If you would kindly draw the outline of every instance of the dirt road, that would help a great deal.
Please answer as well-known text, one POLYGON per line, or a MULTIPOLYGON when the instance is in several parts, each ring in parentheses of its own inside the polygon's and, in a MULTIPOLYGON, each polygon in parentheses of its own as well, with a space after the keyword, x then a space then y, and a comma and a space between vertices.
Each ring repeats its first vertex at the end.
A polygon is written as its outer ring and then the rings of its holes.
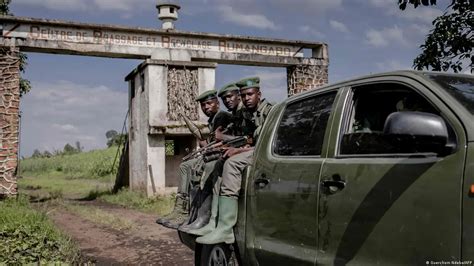
POLYGON ((124 230, 117 230, 103 224, 95 223, 88 219, 85 219, 61 206, 53 208, 49 213, 49 215, 60 229, 74 239, 81 250, 83 256, 87 259, 100 265, 122 264, 129 265, 143 264, 158 265, 193 265, 193 252, 180 242, 176 231, 165 228, 155 223, 156 217, 152 215, 143 213, 118 206, 96 201, 79 203, 87 206, 91 206, 115 215, 121 218, 129 220, 133 225, 130 229, 124 230))

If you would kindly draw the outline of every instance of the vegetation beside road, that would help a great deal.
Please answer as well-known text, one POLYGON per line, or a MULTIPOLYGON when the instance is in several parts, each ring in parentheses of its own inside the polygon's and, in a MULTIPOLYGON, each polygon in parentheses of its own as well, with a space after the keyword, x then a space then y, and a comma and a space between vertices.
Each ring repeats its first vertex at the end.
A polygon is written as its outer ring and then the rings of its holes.
POLYGON ((70 238, 59 232, 48 218, 46 214, 31 207, 26 197, 20 197, 17 199, 8 199, 4 201, 0 201, 0 233, 0 264, 13 265, 18 265, 36 262, 40 264, 51 264, 55 263, 64 264, 73 264, 79 262, 79 253, 77 248, 73 243, 70 238))
POLYGON ((162 214, 169 212, 173 204, 172 196, 168 196, 148 198, 145 194, 124 189, 115 194, 111 193, 111 189, 113 185, 117 169, 111 170, 114 158, 117 150, 117 146, 112 146, 106 149, 84 152, 68 155, 58 155, 50 157, 43 157, 29 158, 25 159, 20 162, 20 173, 23 178, 19 179, 19 186, 20 192, 27 192, 34 200, 41 201, 60 198, 69 199, 77 199, 94 200, 96 199, 149 213, 162 214))
POLYGON ((81 204, 88 200, 98 200, 157 215, 161 215, 169 212, 173 203, 172 196, 149 198, 143 193, 133 192, 125 188, 114 194, 110 192, 115 180, 116 169, 111 170, 117 147, 113 146, 106 149, 65 155, 65 154, 42 157, 28 158, 21 161, 19 174, 23 177, 18 179, 19 191, 20 195, 18 200, 10 199, 0 202, 0 247, 0 264, 26 264, 30 263, 49 264, 76 264, 81 262, 79 251, 69 237, 59 232, 48 218, 49 211, 60 208, 97 224, 101 224, 117 230, 129 230, 136 226, 133 222, 110 211, 102 209, 94 204, 81 204), (40 203, 34 204, 29 201, 40 203))
POLYGON ((59 155, 50 157, 34 158, 27 158, 20 161, 20 176, 49 177, 62 177, 70 179, 75 179, 79 178, 88 179, 110 180, 114 178, 117 171, 118 161, 114 167, 112 167, 116 155, 117 149, 116 145, 103 150, 96 150, 67 155, 59 155))

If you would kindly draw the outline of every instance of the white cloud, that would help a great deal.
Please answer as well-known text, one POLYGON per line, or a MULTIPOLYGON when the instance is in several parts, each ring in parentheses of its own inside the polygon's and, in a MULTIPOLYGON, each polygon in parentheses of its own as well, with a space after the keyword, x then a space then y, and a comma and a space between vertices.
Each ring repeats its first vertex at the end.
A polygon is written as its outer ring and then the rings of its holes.
POLYGON ((66 81, 44 82, 36 82, 32 81, 33 90, 22 98, 21 106, 22 116, 21 149, 23 155, 30 155, 36 149, 52 151, 58 149, 62 149, 66 143, 74 144, 78 140, 87 150, 105 147, 106 143, 105 132, 110 129, 121 130, 124 117, 128 107, 127 104, 128 92, 120 91, 103 86, 89 86, 66 81))
POLYGON ((424 6, 416 9, 412 8, 407 8, 407 9, 403 11, 398 9, 399 8, 390 9, 390 14, 395 15, 400 18, 405 19, 409 21, 418 21, 427 24, 431 24, 434 19, 439 16, 443 14, 442 10, 436 8, 428 7, 424 7, 424 6))
MULTIPOLYGON (((397 2, 392 0, 369 0, 368 3, 373 6, 375 7, 384 8, 391 8, 393 7, 398 8, 397 2)), ((362 0, 364 1, 366 0, 362 0)))
POLYGON ((412 69, 408 64, 402 63, 397 60, 386 60, 388 61, 376 63, 376 65, 380 72, 381 71, 386 71, 403 70, 407 70, 412 69))
POLYGON ((377 47, 385 47, 394 44, 398 45, 399 44, 406 46, 408 45, 408 43, 404 36, 403 31, 397 26, 390 28, 385 28, 381 30, 369 29, 366 33, 366 42, 370 45, 377 47))
POLYGON ((325 34, 317 30, 313 27, 306 25, 304 25, 299 27, 299 31, 306 34, 306 35, 308 34, 318 38, 324 38, 325 36, 325 34))
POLYGON ((399 17, 405 19, 409 21, 418 21, 424 23, 429 24, 438 16, 443 14, 441 7, 442 3, 440 3, 436 6, 421 6, 415 9, 410 5, 404 10, 399 9, 397 1, 393 0, 370 0, 366 2, 374 7, 379 8, 384 10, 386 14, 399 17))
POLYGON ((242 26, 250 27, 260 29, 264 29, 275 30, 279 27, 277 27, 274 22, 273 22, 263 15, 259 14, 253 14, 243 13, 239 12, 230 6, 225 6, 221 5, 218 9, 223 20, 229 22, 242 26))
POLYGON ((340 9, 343 7, 342 0, 294 0, 290 1, 286 0, 266 0, 265 2, 269 5, 271 5, 285 11, 290 12, 296 12, 299 14, 303 13, 320 14, 325 13, 326 11, 334 9, 340 9))
POLYGON ((66 11, 70 10, 71 11, 76 10, 74 11, 79 11, 86 10, 88 5, 85 1, 77 0, 44 0, 40 1, 36 0, 15 0, 14 3, 17 4, 33 6, 44 7, 48 9, 66 11))
POLYGON ((286 71, 282 69, 277 69, 273 70, 258 70, 253 74, 260 77, 261 90, 264 98, 274 103, 278 103, 282 101, 287 98, 287 78, 286 71))
POLYGON ((334 20, 330 20, 330 26, 334 29, 338 31, 346 33, 348 32, 348 27, 347 29, 346 25, 341 22, 334 20))
POLYGON ((71 133, 75 133, 79 131, 78 130, 74 125, 68 124, 58 124, 54 123, 52 126, 53 128, 63 132, 71 133))
POLYGON ((147 8, 154 7, 156 4, 154 0, 142 0, 138 1, 134 0, 40 0, 15 0, 14 3, 16 4, 40 7, 42 7, 53 10, 70 11, 90 11, 94 10, 109 11, 120 11, 127 12, 127 14, 135 12, 147 8))

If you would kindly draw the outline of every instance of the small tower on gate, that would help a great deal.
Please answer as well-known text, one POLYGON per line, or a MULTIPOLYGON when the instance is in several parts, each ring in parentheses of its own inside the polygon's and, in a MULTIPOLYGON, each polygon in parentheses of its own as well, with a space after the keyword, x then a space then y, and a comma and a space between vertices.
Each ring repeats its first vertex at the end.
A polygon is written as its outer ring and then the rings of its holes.
POLYGON ((157 3, 156 7, 158 11, 158 19, 159 19, 163 22, 162 27, 162 29, 168 30, 172 30, 175 28, 174 23, 178 18, 178 10, 180 9, 180 5, 177 1, 169 0, 158 0, 157 3))

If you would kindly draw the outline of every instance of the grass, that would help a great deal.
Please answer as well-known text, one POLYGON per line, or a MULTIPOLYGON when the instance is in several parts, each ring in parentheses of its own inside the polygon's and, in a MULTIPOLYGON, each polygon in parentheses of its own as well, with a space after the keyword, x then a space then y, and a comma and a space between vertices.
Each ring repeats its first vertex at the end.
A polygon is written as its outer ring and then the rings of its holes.
POLYGON ((36 177, 25 177, 18 180, 19 190, 27 193, 34 198, 44 199, 45 198, 63 198, 63 197, 76 199, 83 198, 89 195, 91 191, 106 191, 110 189, 112 185, 112 182, 104 180, 82 179, 84 178, 71 179, 59 176, 38 176, 36 177))
POLYGON ((105 225, 114 229, 119 230, 124 230, 131 229, 134 223, 127 219, 122 218, 116 215, 112 214, 97 207, 91 206, 85 206, 81 205, 69 204, 64 206, 67 210, 73 212, 78 215, 86 219, 95 223, 105 225))
POLYGON ((37 201, 46 201, 52 199, 59 199, 63 198, 74 199, 92 200, 96 199, 149 213, 158 214, 164 214, 170 211, 174 202, 174 196, 169 196, 149 198, 143 193, 128 190, 124 189, 115 194, 110 192, 115 176, 115 171, 110 171, 116 151, 117 147, 112 147, 104 150, 98 150, 71 155, 56 156, 49 158, 30 158, 22 160, 20 164, 20 173, 23 178, 18 179, 19 190, 25 192, 37 201))
POLYGON ((26 197, 21 197, 18 199, 10 199, 0 202, 0 244, 0 264, 4 264, 8 265, 15 264, 25 264, 29 263, 50 264, 56 263, 63 264, 73 264, 79 262, 79 253, 77 248, 73 243, 70 238, 55 229, 53 224, 48 218, 45 213, 32 209, 26 197))
POLYGON ((101 193, 96 191, 92 191, 88 198, 93 198, 95 197, 106 202, 126 207, 127 208, 134 209, 148 213, 162 215, 170 212, 173 206, 174 202, 174 195, 157 197, 149 198, 143 193, 131 191, 128 189, 121 189, 118 193, 114 194, 110 193, 101 193))
MULTIPOLYGON (((70 155, 61 155, 48 158, 28 158, 20 161, 20 175, 23 176, 48 177, 63 177, 69 179, 78 179, 76 178, 110 180, 114 178, 118 167, 111 168, 118 148, 115 146, 101 150, 97 150, 70 155)), ((116 161, 116 166, 119 164, 116 161)))

